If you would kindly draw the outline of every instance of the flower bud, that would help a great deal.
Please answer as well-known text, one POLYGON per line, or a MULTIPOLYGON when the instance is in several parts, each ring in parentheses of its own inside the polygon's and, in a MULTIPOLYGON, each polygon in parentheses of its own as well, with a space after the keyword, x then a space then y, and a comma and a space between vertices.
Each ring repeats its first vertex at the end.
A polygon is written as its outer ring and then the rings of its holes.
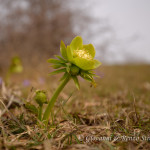
POLYGON ((73 64, 70 68, 70 74, 73 75, 78 75, 80 70, 79 67, 78 67, 74 65, 73 64))
POLYGON ((14 57, 13 56, 12 60, 9 70, 11 73, 21 73, 23 70, 23 68, 21 60, 18 56, 14 57))
POLYGON ((36 91, 36 94, 34 98, 37 103, 41 106, 45 103, 47 103, 47 99, 46 92, 44 91, 36 91))

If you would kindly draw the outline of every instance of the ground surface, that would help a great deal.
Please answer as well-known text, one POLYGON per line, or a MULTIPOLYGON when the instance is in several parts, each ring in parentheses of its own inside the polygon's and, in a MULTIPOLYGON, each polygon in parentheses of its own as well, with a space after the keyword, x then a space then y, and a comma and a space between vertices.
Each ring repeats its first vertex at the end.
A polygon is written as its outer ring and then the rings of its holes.
POLYGON ((13 84, 10 86, 5 86, 1 84, 0 98, 0 116, 0 150, 6 149, 17 150, 31 149, 33 150, 42 149, 47 150, 52 149, 91 150, 104 150, 115 149, 119 150, 150 149, 150 66, 105 66, 96 71, 102 77, 97 80, 97 88, 90 87, 90 84, 80 80, 81 86, 81 90, 77 91, 71 81, 61 94, 55 106, 53 117, 50 121, 50 126, 48 129, 40 128, 36 122, 36 116, 30 112, 23 106, 26 101, 36 105, 33 99, 34 93, 36 89, 42 89, 46 90, 49 98, 50 98, 54 90, 58 84, 57 78, 53 77, 36 77, 36 81, 34 78, 25 80, 19 77, 21 75, 14 76, 12 79, 13 84), (9 109, 6 108, 9 104, 9 109))

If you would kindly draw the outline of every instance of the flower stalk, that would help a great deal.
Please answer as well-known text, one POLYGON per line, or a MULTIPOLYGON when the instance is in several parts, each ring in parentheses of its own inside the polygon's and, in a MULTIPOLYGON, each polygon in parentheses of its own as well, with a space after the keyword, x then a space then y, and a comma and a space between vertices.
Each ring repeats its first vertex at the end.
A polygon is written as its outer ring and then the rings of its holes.
POLYGON ((56 101, 58 96, 59 96, 60 93, 68 82, 69 82, 70 78, 70 75, 68 75, 60 84, 54 93, 48 104, 48 105, 43 116, 43 119, 42 119, 45 124, 47 124, 49 119, 50 114, 52 111, 54 105, 56 101))
POLYGON ((43 105, 41 106, 39 106, 38 113, 38 118, 41 122, 42 118, 42 115, 43 105))

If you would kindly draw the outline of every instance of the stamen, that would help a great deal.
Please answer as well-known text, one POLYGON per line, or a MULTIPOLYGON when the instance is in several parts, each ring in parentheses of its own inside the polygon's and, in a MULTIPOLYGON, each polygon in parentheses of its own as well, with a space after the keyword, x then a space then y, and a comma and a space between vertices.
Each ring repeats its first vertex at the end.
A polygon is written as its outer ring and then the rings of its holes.
POLYGON ((91 55, 85 50, 75 50, 73 56, 76 57, 80 57, 86 59, 92 59, 91 55))

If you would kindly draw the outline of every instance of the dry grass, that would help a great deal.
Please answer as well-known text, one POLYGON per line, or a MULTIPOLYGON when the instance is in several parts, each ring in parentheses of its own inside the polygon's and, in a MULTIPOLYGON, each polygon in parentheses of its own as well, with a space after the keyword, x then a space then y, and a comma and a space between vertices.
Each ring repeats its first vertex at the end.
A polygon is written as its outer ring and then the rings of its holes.
POLYGON ((25 87, 16 82, 18 86, 15 85, 7 87, 3 85, 1 88, 0 104, 0 149, 22 150, 27 149, 37 150, 39 149, 50 150, 60 149, 81 150, 96 150, 100 149, 105 150, 109 149, 126 150, 143 149, 147 150, 150 149, 150 66, 103 66, 98 72, 103 78, 97 80, 98 86, 95 88, 91 88, 89 84, 82 81, 81 79, 81 90, 77 91, 72 83, 68 85, 61 94, 55 108, 53 118, 50 122, 50 127, 46 129, 41 129, 36 124, 36 117, 24 107, 24 102, 27 101, 34 103, 33 98, 35 89, 34 88, 48 90, 48 96, 50 97, 54 88, 58 86, 58 81, 47 77, 42 81, 32 80, 29 86, 25 87), (31 90, 32 85, 35 87, 31 90))

